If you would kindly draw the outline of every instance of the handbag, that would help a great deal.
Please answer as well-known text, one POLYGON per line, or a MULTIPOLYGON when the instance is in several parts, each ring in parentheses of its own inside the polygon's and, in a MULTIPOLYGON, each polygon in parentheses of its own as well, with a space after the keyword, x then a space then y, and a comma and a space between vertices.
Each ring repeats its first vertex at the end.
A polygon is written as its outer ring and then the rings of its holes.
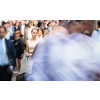
POLYGON ((25 81, 26 79, 26 75, 27 77, 26 73, 23 73, 16 76, 16 81, 25 81))

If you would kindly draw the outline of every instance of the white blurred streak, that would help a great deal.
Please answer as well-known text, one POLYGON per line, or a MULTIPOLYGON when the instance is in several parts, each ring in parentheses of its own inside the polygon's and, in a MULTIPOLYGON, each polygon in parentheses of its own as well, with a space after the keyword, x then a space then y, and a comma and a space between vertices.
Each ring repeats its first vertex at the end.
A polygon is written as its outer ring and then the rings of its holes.
MULTIPOLYGON (((89 37, 80 33, 75 33, 69 36, 67 30, 65 32, 65 29, 61 29, 64 31, 60 31, 62 30, 60 29, 56 30, 53 30, 49 35, 44 38, 44 41, 39 44, 34 55, 32 59, 33 59, 34 63, 33 64, 32 73, 28 76, 28 80, 39 81, 90 81, 99 79, 96 75, 99 71, 100 73, 100 52, 99 54, 100 48, 100 44, 98 45, 89 37), (50 35, 51 34, 53 35, 50 35)), ((57 28, 56 26, 55 28, 57 28)))

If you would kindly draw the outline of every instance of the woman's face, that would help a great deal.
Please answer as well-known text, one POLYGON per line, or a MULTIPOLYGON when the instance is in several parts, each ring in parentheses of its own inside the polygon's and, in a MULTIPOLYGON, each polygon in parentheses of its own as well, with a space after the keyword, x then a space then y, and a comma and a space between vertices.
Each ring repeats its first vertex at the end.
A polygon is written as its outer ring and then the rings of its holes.
POLYGON ((31 33, 33 38, 34 36, 34 39, 37 35, 37 30, 33 30, 31 33))

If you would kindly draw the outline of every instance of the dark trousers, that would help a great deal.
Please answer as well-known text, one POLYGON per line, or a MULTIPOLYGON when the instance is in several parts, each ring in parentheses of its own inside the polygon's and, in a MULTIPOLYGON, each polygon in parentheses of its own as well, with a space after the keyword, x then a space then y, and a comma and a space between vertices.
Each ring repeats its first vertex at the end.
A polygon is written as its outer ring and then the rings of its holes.
POLYGON ((4 67, 0 67, 0 81, 11 81, 11 77, 8 73, 7 70, 8 66, 4 67))

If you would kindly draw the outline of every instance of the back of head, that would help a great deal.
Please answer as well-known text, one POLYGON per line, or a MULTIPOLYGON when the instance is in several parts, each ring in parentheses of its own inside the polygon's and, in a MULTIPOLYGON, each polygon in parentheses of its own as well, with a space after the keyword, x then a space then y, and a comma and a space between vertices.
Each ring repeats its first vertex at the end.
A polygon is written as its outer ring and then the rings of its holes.
POLYGON ((98 27, 100 27, 100 21, 98 21, 98 27))
POLYGON ((85 29, 85 24, 83 20, 72 20, 68 23, 67 27, 66 27, 69 32, 69 34, 76 33, 83 33, 85 29))

